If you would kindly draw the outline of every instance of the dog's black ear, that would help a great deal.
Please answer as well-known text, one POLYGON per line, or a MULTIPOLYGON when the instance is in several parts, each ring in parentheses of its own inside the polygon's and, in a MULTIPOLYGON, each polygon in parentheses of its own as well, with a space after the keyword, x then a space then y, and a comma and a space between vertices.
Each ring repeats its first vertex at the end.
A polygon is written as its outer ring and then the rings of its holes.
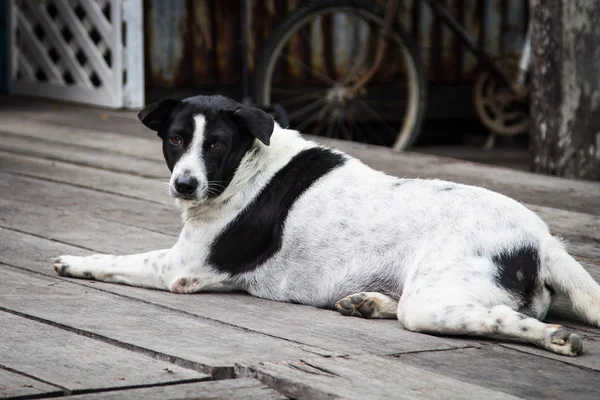
POLYGON ((171 99, 165 99, 148 105, 137 114, 138 118, 145 126, 154 131, 158 132, 161 128, 168 117, 171 113, 174 107, 181 103, 179 100, 171 99))
POLYGON ((274 119, 267 113, 257 108, 244 105, 237 107, 233 113, 233 117, 239 126, 248 132, 267 146, 270 144, 270 138, 274 129, 274 119))

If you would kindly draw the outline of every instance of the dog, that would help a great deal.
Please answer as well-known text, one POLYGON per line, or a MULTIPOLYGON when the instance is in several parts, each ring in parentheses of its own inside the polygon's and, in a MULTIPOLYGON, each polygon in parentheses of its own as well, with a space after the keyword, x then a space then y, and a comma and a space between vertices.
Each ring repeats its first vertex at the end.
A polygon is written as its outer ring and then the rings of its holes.
POLYGON ((374 170, 355 158, 303 138, 297 131, 282 128, 265 112, 220 96, 197 96, 181 100, 167 99, 147 106, 137 115, 142 123, 160 137, 166 163, 171 173, 169 191, 181 211, 184 226, 173 248, 126 256, 98 255, 83 257, 64 255, 54 259, 54 270, 62 276, 107 281, 180 293, 240 290, 261 298, 338 310, 343 315, 367 318, 397 318, 406 330, 431 334, 480 336, 528 342, 562 355, 577 356, 583 349, 581 338, 561 326, 542 323, 555 297, 562 295, 571 301, 574 311, 587 323, 600 327, 600 287, 552 234, 545 223, 534 213, 513 199, 486 189, 438 180, 401 179, 374 170))

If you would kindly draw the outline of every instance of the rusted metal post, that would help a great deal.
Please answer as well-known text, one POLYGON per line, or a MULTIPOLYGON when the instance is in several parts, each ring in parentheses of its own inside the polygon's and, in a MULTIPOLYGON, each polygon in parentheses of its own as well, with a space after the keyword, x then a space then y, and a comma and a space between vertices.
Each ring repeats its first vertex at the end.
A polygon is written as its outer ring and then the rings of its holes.
POLYGON ((538 172, 568 177, 595 180, 600 180, 600 45, 600 2, 584 0, 556 1, 551 0, 532 0, 532 64, 531 68, 532 82, 531 98, 533 169, 538 172))

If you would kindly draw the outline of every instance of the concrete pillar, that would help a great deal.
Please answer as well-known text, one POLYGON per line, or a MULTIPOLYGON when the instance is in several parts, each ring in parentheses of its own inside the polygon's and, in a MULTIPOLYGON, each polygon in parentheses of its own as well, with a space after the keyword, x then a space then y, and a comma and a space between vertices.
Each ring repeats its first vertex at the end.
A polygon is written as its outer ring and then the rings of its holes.
POLYGON ((600 1, 580 0, 531 0, 532 44, 531 97, 533 168, 537 172, 573 178, 600 180, 600 1))

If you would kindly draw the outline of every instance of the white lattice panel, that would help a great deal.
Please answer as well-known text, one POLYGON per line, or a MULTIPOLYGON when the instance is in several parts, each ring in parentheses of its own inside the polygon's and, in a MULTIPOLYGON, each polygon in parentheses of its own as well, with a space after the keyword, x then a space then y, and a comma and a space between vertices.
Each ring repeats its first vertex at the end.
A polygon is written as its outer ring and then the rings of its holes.
POLYGON ((140 108, 143 104, 143 83, 142 0, 11 0, 9 18, 10 52, 9 91, 13 93, 46 97, 117 108, 124 107, 140 108))

